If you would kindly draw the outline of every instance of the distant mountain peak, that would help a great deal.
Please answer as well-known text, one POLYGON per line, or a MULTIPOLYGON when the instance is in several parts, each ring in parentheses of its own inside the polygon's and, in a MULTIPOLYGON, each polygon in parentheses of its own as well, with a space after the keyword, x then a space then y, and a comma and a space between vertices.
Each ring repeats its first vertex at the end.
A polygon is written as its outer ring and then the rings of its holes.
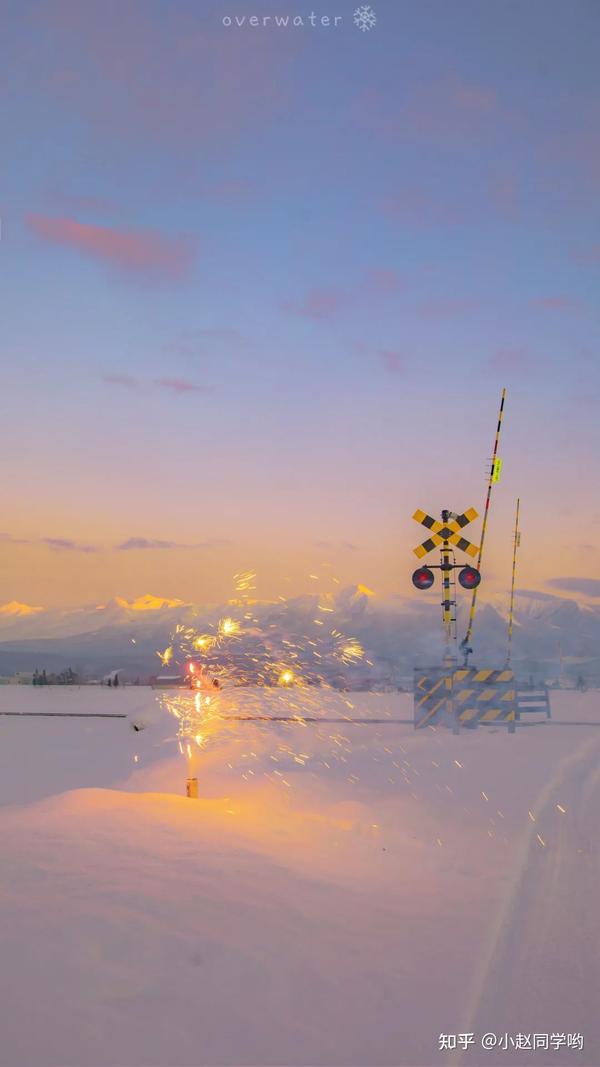
POLYGON ((0 615, 7 616, 25 616, 34 615, 46 610, 40 606, 33 606, 14 600, 0 606, 0 615))
POLYGON ((166 598, 158 597, 148 593, 140 596, 131 602, 126 599, 118 596, 114 598, 114 603, 127 610, 138 612, 159 611, 165 608, 175 608, 185 606, 185 601, 175 598, 166 598))

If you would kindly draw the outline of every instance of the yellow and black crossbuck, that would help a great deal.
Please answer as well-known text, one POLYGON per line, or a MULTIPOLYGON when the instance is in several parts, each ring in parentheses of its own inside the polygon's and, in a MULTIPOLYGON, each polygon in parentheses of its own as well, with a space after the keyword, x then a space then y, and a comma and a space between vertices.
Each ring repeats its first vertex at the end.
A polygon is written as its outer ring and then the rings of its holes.
POLYGON ((420 558, 445 541, 454 545, 472 557, 476 557, 479 549, 465 538, 460 535, 460 530, 474 520, 479 515, 474 508, 470 508, 465 512, 446 522, 440 522, 421 510, 417 510, 412 518, 422 524, 432 532, 432 536, 412 551, 420 558))
POLYGON ((440 667, 415 670, 414 701, 414 726, 418 728, 445 722, 450 725, 476 726, 480 723, 507 723, 510 732, 514 732, 516 716, 516 690, 513 672, 509 668, 499 669, 458 668, 452 669, 440 667))

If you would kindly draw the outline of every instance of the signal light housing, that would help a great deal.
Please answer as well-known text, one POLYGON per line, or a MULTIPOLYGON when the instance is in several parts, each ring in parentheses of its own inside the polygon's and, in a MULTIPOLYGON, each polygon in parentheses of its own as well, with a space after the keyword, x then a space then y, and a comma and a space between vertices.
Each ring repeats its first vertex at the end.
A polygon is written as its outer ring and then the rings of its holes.
POLYGON ((412 574, 412 581, 415 587, 420 590, 424 590, 428 589, 433 585, 434 579, 434 573, 427 567, 420 567, 412 574))
POLYGON ((460 585, 467 590, 475 589, 479 584, 481 580, 481 574, 476 568, 469 566, 465 566, 459 573, 458 578, 460 585))

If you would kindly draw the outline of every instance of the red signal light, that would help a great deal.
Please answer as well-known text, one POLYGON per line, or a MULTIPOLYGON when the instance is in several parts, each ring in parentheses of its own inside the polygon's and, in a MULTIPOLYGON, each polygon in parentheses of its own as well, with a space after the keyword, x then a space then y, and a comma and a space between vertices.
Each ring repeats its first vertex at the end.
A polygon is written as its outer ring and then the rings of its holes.
POLYGON ((477 569, 466 565, 459 573, 458 578, 461 586, 466 589, 471 590, 477 587, 481 580, 481 574, 477 569))
POLYGON ((434 574, 428 567, 420 567, 412 574, 412 581, 415 587, 420 590, 424 590, 428 589, 433 585, 434 579, 434 574))

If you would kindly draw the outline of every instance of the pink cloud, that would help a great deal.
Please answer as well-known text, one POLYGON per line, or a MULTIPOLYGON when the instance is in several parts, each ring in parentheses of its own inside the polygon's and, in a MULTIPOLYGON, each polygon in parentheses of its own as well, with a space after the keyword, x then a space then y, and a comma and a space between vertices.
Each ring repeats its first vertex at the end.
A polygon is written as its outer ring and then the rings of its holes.
POLYGON ((252 123, 262 131, 272 114, 285 111, 286 89, 300 44, 294 35, 255 34, 250 45, 246 33, 225 32, 218 19, 191 5, 175 5, 166 17, 160 6, 137 0, 111 6, 110 19, 101 5, 83 4, 70 0, 53 0, 52 4, 36 5, 31 19, 46 47, 36 49, 35 58, 45 92, 65 98, 90 122, 131 144, 152 140, 189 153, 190 144, 208 136, 234 142, 238 133, 252 123))
POLYGON ((352 351, 359 355, 364 355, 370 352, 370 347, 363 341, 354 341, 350 343, 350 347, 352 351))
POLYGON ((401 287, 399 275, 394 270, 387 268, 379 267, 368 270, 366 276, 366 283, 369 291, 377 295, 385 295, 397 293, 401 287))
POLYGON ((401 287, 400 277, 395 270, 385 267, 373 267, 366 271, 363 278, 345 291, 332 287, 316 287, 309 290, 301 303, 289 301, 282 305, 284 310, 293 314, 318 320, 327 320, 333 318, 342 306, 356 303, 365 299, 389 296, 398 292, 401 287))
POLYGON ((155 381, 155 385, 162 389, 168 390, 180 395, 195 393, 206 393, 208 390, 204 387, 184 379, 174 378, 163 378, 155 381))
POLYGON ((511 223, 517 218, 519 211, 519 188, 516 177, 510 173, 499 173, 487 178, 485 187, 478 196, 467 195, 459 190, 450 196, 430 192, 421 188, 399 186, 379 200, 379 207, 387 217, 403 225, 425 228, 442 226, 453 227, 481 221, 487 223, 491 214, 511 223))
MULTIPOLYGON (((192 382, 185 379, 165 377, 154 381, 154 385, 159 388, 170 391, 181 395, 191 393, 204 393, 209 392, 205 387, 192 382)), ((126 374, 108 374, 103 377, 103 381, 107 384, 127 389, 135 389, 144 387, 143 383, 133 377, 126 374)))
POLYGON ((463 137, 477 134, 483 125, 490 121, 498 103, 495 91, 479 86, 451 81, 447 83, 440 83, 415 91, 407 107, 408 120, 414 131, 423 136, 458 136, 463 137))
POLYGON ((297 315, 319 320, 324 320, 333 318, 339 309, 345 302, 345 297, 338 290, 331 288, 312 288, 306 295, 303 302, 299 304, 292 302, 288 302, 283 305, 284 310, 297 315))
POLYGON ((355 112, 358 122, 382 136, 395 138, 409 134, 415 137, 442 141, 468 140, 478 137, 486 128, 495 129, 500 109, 496 90, 487 86, 467 83, 456 77, 422 85, 408 92, 403 99, 398 100, 374 88, 366 88, 357 99, 355 112))
POLYGON ((563 296, 555 296, 551 297, 534 298, 529 301, 531 307, 549 310, 567 310, 573 307, 573 302, 570 298, 563 296))
POLYGON ((391 374, 398 374, 405 373, 406 369, 406 359, 404 355, 397 351, 382 349, 377 352, 382 361, 384 367, 387 372, 391 374))
POLYGON ((189 273, 193 260, 193 252, 188 239, 168 236, 152 231, 112 228, 79 222, 69 218, 54 218, 38 215, 28 215, 27 221, 30 228, 37 237, 51 244, 74 249, 86 256, 143 276, 175 280, 180 279, 189 273))
POLYGON ((483 86, 461 84, 459 83, 454 85, 452 92, 455 107, 471 114, 485 114, 496 108, 497 104, 497 95, 495 91, 483 86))
POLYGON ((489 361, 492 368, 496 370, 508 371, 529 369, 536 362, 533 356, 529 353, 520 348, 512 348, 509 347, 497 349, 489 361))

